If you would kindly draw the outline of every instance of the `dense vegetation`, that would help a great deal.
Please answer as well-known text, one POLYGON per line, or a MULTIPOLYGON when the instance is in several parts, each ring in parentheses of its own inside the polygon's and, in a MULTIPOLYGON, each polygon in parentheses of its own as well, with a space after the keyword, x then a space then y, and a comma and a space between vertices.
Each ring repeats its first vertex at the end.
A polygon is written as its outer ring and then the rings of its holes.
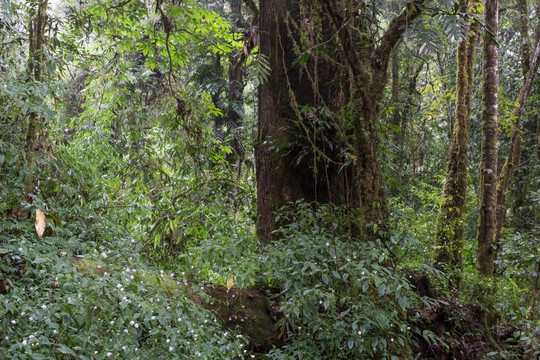
POLYGON ((540 84, 538 75, 540 49, 540 2, 524 0, 346 1, 160 0, 2 0, 0 10, 0 358, 25 359, 537 359, 540 355, 540 84))

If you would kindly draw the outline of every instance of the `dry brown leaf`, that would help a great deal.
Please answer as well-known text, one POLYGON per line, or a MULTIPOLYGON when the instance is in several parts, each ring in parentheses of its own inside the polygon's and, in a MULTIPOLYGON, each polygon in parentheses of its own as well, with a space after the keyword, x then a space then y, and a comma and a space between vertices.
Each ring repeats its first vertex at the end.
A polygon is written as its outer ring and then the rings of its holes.
POLYGON ((44 213, 44 212, 39 209, 36 209, 36 214, 35 227, 37 234, 39 238, 42 238, 44 232, 46 227, 46 217, 44 213))
POLYGON ((231 275, 227 278, 226 285, 228 291, 233 287, 234 283, 234 275, 231 275))

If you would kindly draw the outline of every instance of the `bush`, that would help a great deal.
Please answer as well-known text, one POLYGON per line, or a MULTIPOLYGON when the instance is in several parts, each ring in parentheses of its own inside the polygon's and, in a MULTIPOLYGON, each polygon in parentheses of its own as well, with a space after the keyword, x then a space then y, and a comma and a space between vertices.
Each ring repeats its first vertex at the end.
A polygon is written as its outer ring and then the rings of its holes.
POLYGON ((373 242, 364 242, 346 235, 344 230, 346 215, 338 209, 330 206, 319 206, 315 211, 312 204, 299 203, 282 214, 290 225, 284 226, 278 231, 283 239, 270 246, 266 267, 270 285, 280 289, 279 300, 284 317, 280 323, 288 343, 281 349, 275 349, 269 354, 272 359, 370 359, 377 358, 402 359, 410 354, 408 347, 408 328, 405 316, 415 299, 410 285, 404 277, 396 273, 391 265, 390 252, 381 241, 373 242))
POLYGON ((0 242, 1 255, 0 280, 0 353, 9 354, 12 359, 172 359, 234 359, 241 358, 245 341, 232 332, 223 330, 214 316, 189 299, 185 292, 184 279, 146 266, 139 260, 140 247, 128 239, 120 238, 107 242, 107 246, 64 232, 55 236, 38 239, 29 221, 16 223, 3 221, 0 242))

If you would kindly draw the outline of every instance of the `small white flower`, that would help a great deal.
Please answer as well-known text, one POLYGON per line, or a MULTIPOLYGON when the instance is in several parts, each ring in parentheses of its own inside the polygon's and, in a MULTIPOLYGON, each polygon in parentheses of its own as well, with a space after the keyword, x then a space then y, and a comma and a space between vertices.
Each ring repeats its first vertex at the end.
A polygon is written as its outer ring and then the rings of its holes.
POLYGON ((110 325, 114 325, 115 323, 115 322, 113 319, 111 322, 110 320, 110 325))
POLYGON ((57 334, 57 330, 55 329, 53 329, 53 334, 57 334))
POLYGON ((156 317, 155 316, 151 316, 151 320, 155 320, 156 317))
POLYGON ((170 339, 166 339, 166 343, 170 343, 170 339))
POLYGON ((23 346, 27 345, 27 340, 23 340, 22 343, 23 346))
POLYGON ((5 340, 9 340, 9 336, 5 336, 5 340))
POLYGON ((136 323, 133 321, 134 320, 130 321, 130 325, 132 326, 136 323))
POLYGON ((44 304, 42 305, 41 306, 42 309, 46 309, 48 307, 44 304))
POLYGON ((137 323, 135 323, 134 327, 137 328, 139 328, 139 324, 137 323))
POLYGON ((127 331, 129 330, 125 329, 122 331, 127 334, 129 332, 127 331))
POLYGON ((16 324, 16 320, 11 320, 11 324, 15 325, 16 324))
POLYGON ((112 353, 111 352, 107 352, 106 356, 109 357, 113 356, 112 355, 112 353))
POLYGON ((122 346, 122 350, 126 351, 127 347, 126 346, 122 346))
POLYGON ((34 320, 34 319, 31 315, 29 318, 30 323, 31 322, 35 321, 34 320))
POLYGON ((23 252, 23 248, 21 247, 19 247, 18 250, 21 254, 23 252))
POLYGON ((201 357, 203 355, 199 352, 196 353, 198 357, 201 357))
POLYGON ((23 311, 22 313, 21 311, 21 316, 25 316, 26 313, 23 311))
POLYGON ((169 352, 171 352, 175 349, 172 347, 173 346, 169 347, 168 351, 169 349, 169 352))

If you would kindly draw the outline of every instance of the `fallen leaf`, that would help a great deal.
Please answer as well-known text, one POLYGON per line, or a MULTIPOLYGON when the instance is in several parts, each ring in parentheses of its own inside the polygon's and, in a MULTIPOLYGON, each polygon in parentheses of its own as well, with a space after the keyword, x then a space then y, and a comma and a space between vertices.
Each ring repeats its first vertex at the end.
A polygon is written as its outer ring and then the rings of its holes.
POLYGON ((233 287, 234 283, 234 275, 231 275, 227 278, 226 285, 228 291, 233 287))
POLYGON ((39 238, 42 238, 42 236, 46 227, 46 218, 44 212, 39 209, 36 209, 36 214, 35 227, 37 234, 39 238))

